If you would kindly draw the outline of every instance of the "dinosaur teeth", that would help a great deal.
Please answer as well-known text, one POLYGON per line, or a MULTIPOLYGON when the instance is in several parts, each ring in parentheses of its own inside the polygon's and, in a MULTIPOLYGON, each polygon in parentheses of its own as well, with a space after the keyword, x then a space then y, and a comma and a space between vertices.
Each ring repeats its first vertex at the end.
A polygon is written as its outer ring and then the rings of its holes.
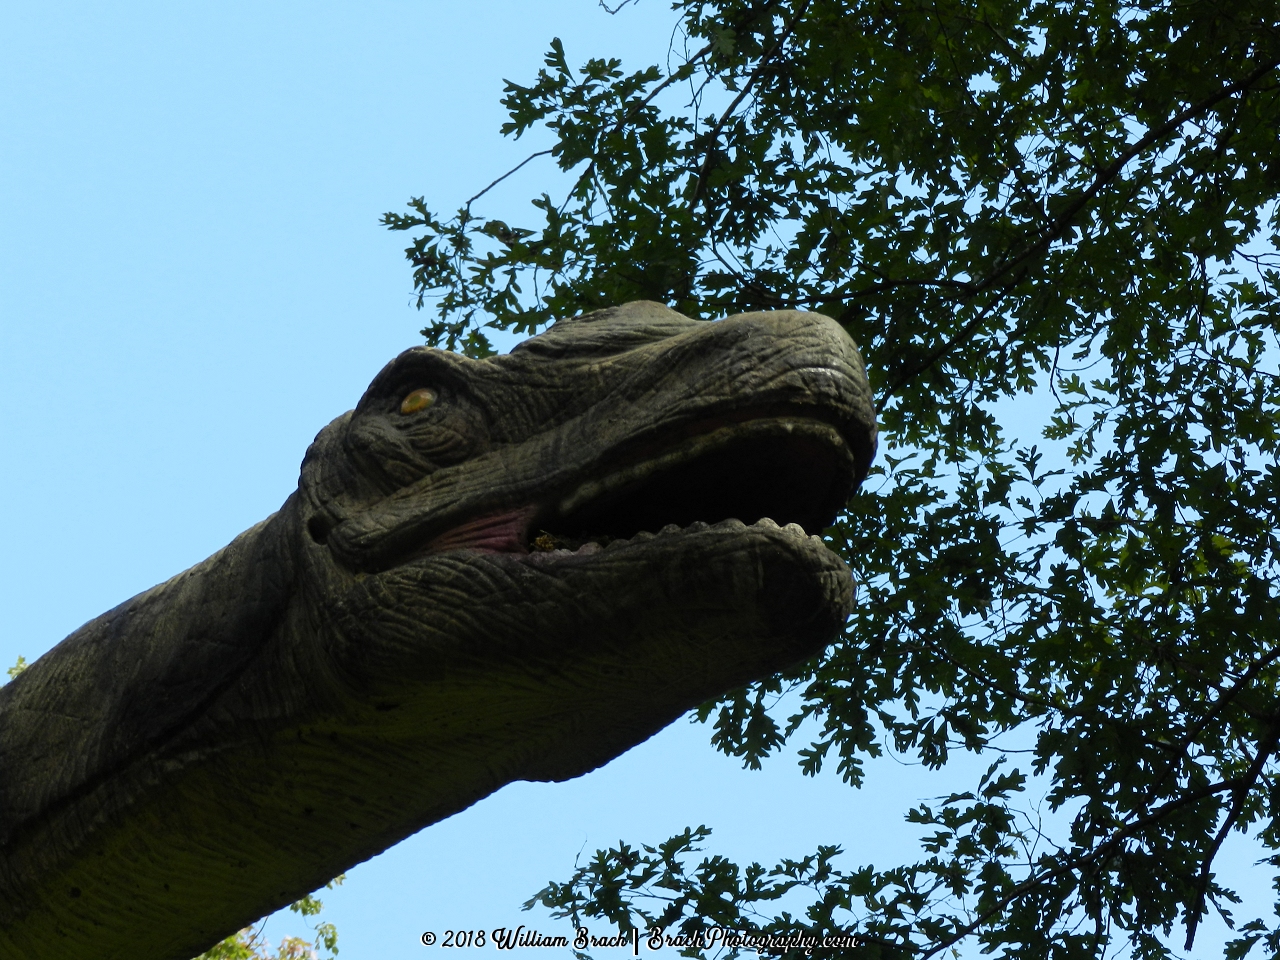
POLYGON ((581 541, 544 532, 530 544, 530 555, 541 558, 556 558, 572 556, 584 557, 679 534, 698 534, 708 531, 723 533, 740 533, 749 527, 772 533, 776 531, 790 537, 811 540, 815 546, 826 547, 820 536, 810 536, 800 524, 793 522, 780 526, 773 518, 763 517, 749 525, 736 518, 728 518, 712 524, 704 521, 694 521, 683 527, 674 523, 666 524, 656 533, 649 531, 639 531, 630 538, 614 538, 602 535, 595 539, 581 541))

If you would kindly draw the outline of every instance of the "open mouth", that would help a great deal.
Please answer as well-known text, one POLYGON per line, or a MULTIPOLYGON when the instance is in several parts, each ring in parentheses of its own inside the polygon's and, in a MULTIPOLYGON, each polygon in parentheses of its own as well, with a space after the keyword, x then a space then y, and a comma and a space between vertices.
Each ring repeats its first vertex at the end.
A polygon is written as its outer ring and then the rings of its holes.
POLYGON ((824 421, 800 416, 779 415, 732 421, 718 420, 685 426, 679 439, 647 442, 628 450, 617 450, 606 474, 560 490, 545 501, 483 513, 432 536, 407 542, 352 564, 367 571, 383 570, 429 555, 460 550, 537 556, 593 553, 612 544, 680 531, 693 532, 728 521, 750 525, 765 520, 799 535, 817 532, 832 524, 861 475, 858 459, 838 428, 824 421))
POLYGON ((601 479, 585 482, 531 518, 524 547, 532 552, 579 551, 585 545, 632 539, 639 534, 736 520, 748 525, 767 518, 780 525, 795 524, 813 533, 832 524, 853 486, 857 466, 852 453, 836 428, 819 421, 801 418, 774 417, 727 425, 690 437, 661 454, 616 469, 601 479))

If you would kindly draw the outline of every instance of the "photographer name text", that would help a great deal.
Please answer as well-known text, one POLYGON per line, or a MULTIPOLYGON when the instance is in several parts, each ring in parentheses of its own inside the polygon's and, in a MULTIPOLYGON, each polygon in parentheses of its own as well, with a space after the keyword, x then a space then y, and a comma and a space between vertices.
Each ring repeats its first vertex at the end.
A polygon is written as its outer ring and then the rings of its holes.
POLYGON ((752 950, 761 955, 773 955, 795 950, 811 953, 817 949, 851 948, 864 945, 862 938, 852 934, 838 934, 823 936, 800 934, 770 934, 755 932, 739 932, 725 927, 714 927, 692 934, 669 934, 662 928, 652 928, 642 933, 639 929, 607 936, 593 935, 588 928, 577 928, 572 939, 562 934, 548 935, 522 925, 515 928, 500 927, 487 931, 482 929, 446 930, 440 935, 433 931, 424 932, 420 939, 424 946, 447 948, 493 948, 500 951, 531 948, 571 948, 578 952, 593 949, 627 949, 635 956, 668 948, 682 950, 690 948, 705 949, 723 948, 752 950))

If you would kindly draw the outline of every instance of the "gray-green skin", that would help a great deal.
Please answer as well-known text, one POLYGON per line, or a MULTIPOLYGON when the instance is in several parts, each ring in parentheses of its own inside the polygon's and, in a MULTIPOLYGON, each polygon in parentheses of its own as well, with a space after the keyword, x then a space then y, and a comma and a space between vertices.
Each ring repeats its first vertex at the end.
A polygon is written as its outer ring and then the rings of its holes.
POLYGON ((583 774, 639 743, 698 703, 815 654, 839 632, 853 602, 849 569, 810 532, 828 525, 866 471, 874 450, 875 423, 861 359, 843 331, 829 319, 802 313, 747 314, 708 324, 644 301, 564 321, 505 355, 477 361, 425 347, 406 351, 379 373, 356 408, 322 430, 303 461, 299 488, 278 511, 210 558, 83 626, 0 691, 0 958, 182 960, 380 851, 515 780, 562 780, 583 774), (402 398, 423 386, 437 392, 433 406, 401 414, 402 398))

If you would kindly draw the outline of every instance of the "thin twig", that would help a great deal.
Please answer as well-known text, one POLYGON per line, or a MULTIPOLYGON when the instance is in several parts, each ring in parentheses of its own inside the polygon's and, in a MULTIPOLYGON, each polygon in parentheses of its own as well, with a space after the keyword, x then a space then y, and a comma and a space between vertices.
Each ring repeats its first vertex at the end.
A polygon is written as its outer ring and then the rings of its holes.
MULTIPOLYGON (((631 108, 614 126, 612 132, 617 133, 664 89, 680 79, 681 69, 701 59, 712 51, 714 44, 708 43, 654 88, 647 96, 633 104, 631 108)), ((586 169, 577 179, 560 208, 561 213, 566 208, 569 202, 583 183, 594 176, 597 160, 592 156, 586 169)))
POLYGON ((1245 776, 1245 782, 1234 790, 1232 805, 1200 867, 1195 903, 1188 909, 1187 934, 1184 949, 1191 951, 1200 920, 1203 915, 1211 865, 1227 835, 1238 819, 1250 789, 1261 775, 1263 768, 1280 743, 1280 727, 1273 726, 1272 731, 1266 740, 1259 746, 1257 754, 1245 776))
POLYGON ((969 338, 1001 302, 1008 290, 1000 290, 994 298, 955 334, 928 354, 923 360, 897 378, 884 393, 880 403, 884 403, 900 389, 933 364, 960 342, 969 338))
MULTIPOLYGON (((643 107, 647 105, 664 89, 679 79, 677 70, 656 86, 646 97, 634 104, 624 117, 615 126, 615 132, 625 126, 643 107)), ((481 197, 498 184, 516 172, 531 160, 555 152, 553 147, 531 155, 515 167, 503 174, 466 202, 464 206, 468 210, 473 202, 481 197)), ((682 66, 697 62, 713 49, 713 44, 709 43, 686 61, 682 66)), ((593 159, 587 171, 579 178, 578 183, 582 183, 583 177, 590 176, 594 169, 595 163, 593 159)), ((610 13, 614 13, 631 0, 624 0, 615 11, 605 7, 610 13)))
POLYGON ((552 153, 554 149, 550 148, 532 154, 523 161, 493 181, 475 195, 466 201, 464 208, 469 211, 472 203, 479 199, 495 186, 519 170, 534 159, 552 153))
MULTIPOLYGON (((1226 691, 1219 691, 1219 696, 1209 711, 1182 737, 1180 742, 1172 751, 1175 757, 1183 757, 1199 735, 1266 667, 1280 659, 1280 647, 1254 662, 1226 691)), ((1166 768, 1154 785, 1150 788, 1150 792, 1158 790, 1174 772, 1176 760, 1170 759, 1166 768)))
POLYGON ((709 171, 717 140, 723 126, 748 94, 757 79, 761 76, 764 69, 789 38, 795 27, 811 5, 813 0, 806 0, 785 24, 783 30, 772 46, 761 56, 760 61, 747 79, 739 93, 717 120, 707 137, 707 144, 704 160, 699 172, 689 204, 689 212, 692 213, 700 200, 706 176, 709 171))

